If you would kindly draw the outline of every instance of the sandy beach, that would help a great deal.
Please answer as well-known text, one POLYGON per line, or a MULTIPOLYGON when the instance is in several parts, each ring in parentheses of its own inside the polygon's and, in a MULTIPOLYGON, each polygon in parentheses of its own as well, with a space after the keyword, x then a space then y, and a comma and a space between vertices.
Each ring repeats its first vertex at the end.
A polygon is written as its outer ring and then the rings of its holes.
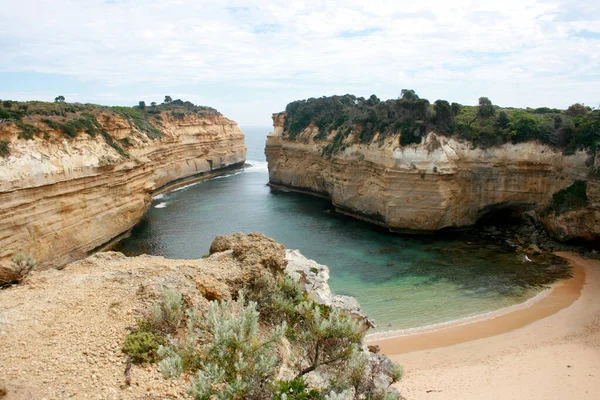
POLYGON ((556 253, 569 261, 574 269, 574 278, 556 283, 551 292, 530 306, 495 318, 427 333, 380 340, 371 340, 369 344, 378 344, 384 353, 405 367, 405 376, 397 386, 408 400, 469 399, 600 399, 600 297, 600 261, 587 259, 571 253, 556 253))

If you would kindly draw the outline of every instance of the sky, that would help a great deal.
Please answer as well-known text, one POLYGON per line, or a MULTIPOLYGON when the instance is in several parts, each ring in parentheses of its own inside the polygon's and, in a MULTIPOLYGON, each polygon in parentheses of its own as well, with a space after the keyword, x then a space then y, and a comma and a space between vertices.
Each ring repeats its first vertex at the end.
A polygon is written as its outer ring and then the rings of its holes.
POLYGON ((594 0, 505 0, 501 1, 441 0, 337 0, 321 1, 271 0, 260 1, 148 0, 0 0, 0 99, 52 101, 58 95, 64 95, 68 102, 85 102, 108 105, 136 105, 140 100, 161 102, 165 95, 213 107, 241 125, 270 125, 272 113, 282 111, 289 102, 300 99, 349 93, 366 97, 375 94, 382 99, 397 98, 403 88, 413 89, 424 99, 474 104, 484 95, 500 106, 565 108, 577 101, 596 108, 600 105, 600 8, 594 0))

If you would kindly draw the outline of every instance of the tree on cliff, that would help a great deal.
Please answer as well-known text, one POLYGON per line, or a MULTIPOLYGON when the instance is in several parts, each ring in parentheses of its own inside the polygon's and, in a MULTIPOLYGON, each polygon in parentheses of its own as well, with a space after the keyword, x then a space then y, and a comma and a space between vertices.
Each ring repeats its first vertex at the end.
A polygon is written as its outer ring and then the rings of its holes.
POLYGON ((419 97, 414 90, 410 89, 402 89, 401 92, 401 98, 402 100, 411 101, 419 100, 419 97))
POLYGON ((171 103, 172 101, 172 97, 168 95, 166 95, 164 101, 164 103, 171 103))
POLYGON ((478 118, 485 119, 489 118, 495 115, 495 108, 490 100, 486 97, 479 97, 479 104, 477 113, 475 117, 469 124, 469 126, 478 118))
POLYGON ((57 96, 54 100, 55 102, 60 103, 65 102, 65 97, 62 95, 57 96))
POLYGON ((138 105, 141 110, 142 108, 142 110, 146 108, 146 106, 145 101, 139 101, 138 105))
POLYGON ((439 130, 443 133, 449 133, 453 130, 454 122, 454 114, 452 109, 448 101, 442 100, 436 100, 433 106, 435 114, 433 119, 439 130))
POLYGON ((153 101, 152 103, 151 101, 151 107, 154 107, 152 108, 156 107, 157 103, 153 101))
POLYGON ((575 117, 579 115, 585 115, 589 110, 587 106, 586 108, 583 104, 577 103, 574 104, 568 107, 566 114, 572 117, 575 117))
POLYGON ((501 111, 498 116, 495 123, 496 126, 501 129, 505 129, 509 127, 510 119, 508 115, 505 111, 501 111))

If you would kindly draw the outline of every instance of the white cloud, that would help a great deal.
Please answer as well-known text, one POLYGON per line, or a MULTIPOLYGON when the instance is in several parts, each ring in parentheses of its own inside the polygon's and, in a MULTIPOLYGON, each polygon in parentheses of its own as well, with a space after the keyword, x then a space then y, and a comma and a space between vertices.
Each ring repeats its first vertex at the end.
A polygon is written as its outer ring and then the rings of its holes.
MULTIPOLYGON (((101 82, 109 93, 119 87, 136 85, 151 94, 155 87, 201 84, 225 84, 248 97, 248 87, 283 91, 270 99, 252 99, 253 110, 232 108, 228 104, 249 104, 245 101, 205 100, 210 104, 221 104, 243 122, 261 113, 267 115, 286 106, 282 103, 273 110, 273 98, 289 99, 330 94, 335 90, 363 95, 376 92, 382 97, 397 96, 401 88, 410 87, 431 100, 440 98, 471 104, 482 94, 501 104, 564 107, 578 100, 592 104, 600 103, 600 41, 576 36, 580 30, 600 31, 600 12, 598 7, 567 0, 509 0, 490 2, 465 0, 443 1, 338 0, 326 2, 309 0, 223 1, 180 0, 176 2, 147 1, 0 0, 0 40, 3 55, 0 72, 33 72, 68 75, 84 81, 101 82)), ((88 93, 88 98, 95 99, 100 96, 88 93)), ((133 99, 144 93, 131 93, 133 99)))

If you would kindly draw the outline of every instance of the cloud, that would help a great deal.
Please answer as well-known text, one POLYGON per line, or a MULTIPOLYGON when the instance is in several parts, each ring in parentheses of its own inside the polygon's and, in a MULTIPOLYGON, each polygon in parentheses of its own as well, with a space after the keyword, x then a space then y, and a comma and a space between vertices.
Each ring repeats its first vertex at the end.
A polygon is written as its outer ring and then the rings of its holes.
MULTIPOLYGON (((88 84, 125 101, 159 90, 194 88, 211 94, 199 96, 209 104, 220 104, 240 120, 261 118, 267 122, 271 112, 283 109, 285 104, 273 105, 273 99, 287 101, 304 97, 349 92, 367 96, 375 91, 380 97, 396 97, 402 88, 410 87, 431 100, 439 98, 473 104, 481 96, 489 96, 494 102, 513 106, 538 105, 564 107, 577 101, 593 104, 600 102, 600 42, 597 31, 600 24, 600 8, 568 0, 507 0, 500 2, 423 0, 418 2, 378 0, 335 0, 328 2, 306 0, 224 1, 182 0, 166 2, 156 0, 82 1, 0 0, 0 47, 3 61, 0 65, 0 84, 15 73, 42 74, 46 76, 65 76, 82 83, 72 87, 76 97, 92 101, 101 97, 85 88, 88 84), (218 86, 227 87, 227 93, 219 94, 218 86), (244 109, 242 104, 252 104, 253 110, 244 109), (270 97, 261 101, 257 95, 270 97)), ((0 88, 0 97, 5 98, 15 92, 5 93, 0 88)))

